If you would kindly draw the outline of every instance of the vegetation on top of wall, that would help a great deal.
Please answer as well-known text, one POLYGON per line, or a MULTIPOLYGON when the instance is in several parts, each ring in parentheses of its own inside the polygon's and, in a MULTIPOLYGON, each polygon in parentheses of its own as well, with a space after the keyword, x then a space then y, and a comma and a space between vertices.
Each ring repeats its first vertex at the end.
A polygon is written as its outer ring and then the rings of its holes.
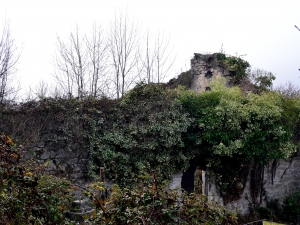
POLYGON ((252 161, 258 162, 259 164, 263 165, 276 159, 287 158, 296 151, 296 146, 292 140, 294 129, 293 124, 285 122, 289 115, 293 115, 295 124, 299 124, 299 104, 291 104, 289 100, 284 99, 281 95, 275 92, 265 92, 258 94, 249 93, 245 96, 238 87, 225 88, 225 80, 221 79, 211 83, 211 91, 198 94, 192 91, 187 91, 183 93, 180 99, 184 108, 193 118, 192 130, 186 136, 189 141, 193 140, 195 145, 200 147, 203 151, 198 154, 203 154, 207 159, 209 168, 216 173, 216 182, 224 193, 233 192, 238 199, 237 193, 241 193, 244 187, 244 179, 246 179, 240 168, 249 168, 252 161), (232 159, 236 159, 237 163, 232 163, 232 159), (237 188, 241 191, 236 192, 237 188))
MULTIPOLYGON (((283 108, 285 102, 280 95, 274 92, 266 92, 259 95, 250 93, 246 96, 243 96, 241 91, 238 87, 226 88, 224 82, 220 80, 211 84, 212 91, 199 94, 192 91, 187 91, 182 95, 181 100, 184 108, 192 115, 196 117, 195 122, 198 126, 198 130, 201 134, 201 138, 196 143, 202 145, 211 146, 211 151, 216 155, 224 155, 231 156, 234 154, 243 154, 249 159, 255 158, 262 163, 275 159, 289 157, 291 153, 295 151, 295 146, 291 143, 292 132, 288 129, 284 129, 285 124, 282 122, 285 116, 285 112, 283 108)), ((297 105, 293 105, 298 109, 297 105)))
POLYGON ((234 72, 235 76, 235 77, 240 79, 246 77, 247 75, 246 71, 250 66, 249 62, 248 62, 240 57, 241 56, 234 56, 226 55, 225 53, 221 52, 222 53, 218 53, 218 60, 223 63, 228 71, 234 72))
POLYGON ((189 159, 193 156, 186 149, 182 137, 186 131, 190 124, 191 120, 183 111, 179 101, 176 100, 177 96, 176 92, 166 89, 161 85, 152 84, 148 85, 141 84, 127 94, 122 100, 117 108, 106 118, 110 127, 103 126, 102 122, 90 120, 87 134, 87 139, 90 144, 91 164, 91 174, 97 171, 99 166, 104 166, 107 171, 108 177, 115 180, 119 184, 129 186, 133 185, 136 180, 145 173, 149 174, 152 170, 156 171, 158 181, 168 180, 175 171, 187 169, 189 159))
POLYGON ((273 84, 273 82, 276 78, 274 74, 270 72, 266 71, 262 69, 254 68, 255 69, 250 69, 246 70, 247 76, 247 77, 254 86, 259 92, 264 91, 270 90, 272 88, 273 84))
POLYGON ((177 78, 175 78, 171 79, 168 83, 165 84, 168 88, 173 89, 177 88, 178 86, 182 86, 188 88, 186 89, 190 89, 192 84, 192 79, 193 79, 192 75, 191 70, 189 70, 184 72, 183 72, 179 74, 177 78))
POLYGON ((75 98, 69 99, 46 99, 29 102, 7 109, 2 114, 3 121, 0 125, 0 129, 14 138, 19 136, 18 142, 34 148, 39 143, 42 136, 44 141, 49 141, 60 144, 70 151, 77 151, 76 146, 90 152, 90 174, 92 175, 98 172, 100 166, 105 166, 107 173, 107 177, 113 179, 121 185, 133 185, 138 177, 155 169, 159 183, 169 179, 173 172, 185 169, 192 154, 185 149, 181 136, 188 129, 191 119, 183 112, 180 102, 176 100, 177 92, 165 89, 163 85, 149 84, 150 85, 141 84, 125 96, 122 100, 88 98, 83 100, 75 98))
MULTIPOLYGON (((172 90, 161 84, 145 84, 141 83, 119 100, 103 98, 99 99, 92 98, 80 99, 76 98, 66 99, 56 99, 46 98, 39 101, 32 101, 6 108, 1 115, 4 121, 0 125, 0 129, 14 137, 18 137, 20 142, 33 146, 39 142, 41 137, 47 137, 52 141, 61 143, 68 149, 72 151, 77 150, 74 143, 89 153, 89 173, 93 178, 99 171, 99 167, 105 166, 108 178, 123 186, 134 186, 136 181, 142 176, 155 170, 159 182, 167 181, 175 171, 184 170, 188 167, 189 160, 197 156, 202 156, 206 158, 206 166, 215 172, 220 189, 225 195, 229 192, 239 193, 243 190, 247 173, 253 161, 263 165, 276 159, 289 157, 296 150, 296 146, 291 139, 298 131, 300 109, 299 98, 285 98, 280 93, 269 91, 267 87, 258 94, 252 93, 242 93, 241 89, 237 87, 226 88, 223 80, 218 80, 211 84, 211 91, 198 94, 192 91, 181 88, 172 90), (51 137, 46 135, 55 133, 51 137)), ((233 62, 231 68, 244 69, 248 66, 246 62, 233 58, 240 65, 235 67, 233 62)), ((229 60, 227 56, 222 60, 229 60)))

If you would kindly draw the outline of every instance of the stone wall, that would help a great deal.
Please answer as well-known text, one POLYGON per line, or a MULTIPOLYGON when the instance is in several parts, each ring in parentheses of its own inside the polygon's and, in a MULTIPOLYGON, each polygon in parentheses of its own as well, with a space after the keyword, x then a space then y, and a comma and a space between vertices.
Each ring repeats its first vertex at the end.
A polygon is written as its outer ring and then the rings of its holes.
MULTIPOLYGON (((272 170, 270 165, 265 166, 264 178, 263 185, 263 189, 265 193, 263 197, 262 205, 265 205, 264 197, 268 197, 269 200, 274 199, 278 199, 282 203, 285 197, 291 194, 296 191, 300 189, 300 157, 298 156, 294 158, 287 160, 279 160, 277 163, 277 167, 274 174, 272 176, 272 170)), ((250 178, 249 176, 243 193, 240 199, 229 203, 226 206, 233 211, 244 214, 248 212, 250 200, 250 178), (249 200, 246 198, 249 197, 249 200)), ((209 183, 208 192, 208 196, 209 200, 219 203, 223 205, 223 200, 220 196, 218 191, 213 183, 208 181, 209 183)))
POLYGON ((234 75, 226 69, 223 63, 221 63, 218 59, 218 53, 204 55, 202 54, 195 53, 193 59, 191 59, 191 72, 192 76, 191 89, 194 90, 199 93, 207 90, 209 82, 210 82, 218 77, 226 77, 234 75))
MULTIPOLYGON (((271 165, 266 166, 264 170, 264 179, 263 188, 266 194, 269 199, 279 199, 281 202, 287 196, 300 188, 300 156, 295 157, 295 158, 287 160, 278 160, 275 173, 272 173, 271 165)), ((217 53, 205 55, 195 53, 194 57, 191 61, 192 82, 191 89, 199 93, 207 90, 209 82, 221 76, 225 78, 232 75, 218 60, 217 53)), ((227 207, 237 212, 244 214, 248 212, 249 201, 245 198, 248 196, 250 200, 250 179, 248 176, 248 180, 241 198, 237 201, 227 204, 227 207)), ((213 182, 209 180, 209 175, 205 182, 208 183, 206 192, 209 199, 218 203, 223 204, 223 200, 213 182)))
MULTIPOLYGON (((52 174, 58 175, 60 174, 78 183, 86 182, 88 179, 88 161, 89 157, 88 152, 84 147, 77 143, 67 144, 64 140, 60 140, 57 134, 50 132, 43 134, 33 151, 29 153, 31 157, 35 157, 42 163, 49 162, 49 169, 52 174)), ((271 166, 265 166, 264 184, 264 188, 268 197, 272 199, 276 198, 282 201, 285 196, 289 195, 300 187, 300 155, 290 160, 279 160, 273 179, 272 178, 271 166)), ((191 72, 186 74, 191 78, 191 89, 200 92, 206 91, 210 81, 215 79, 220 76, 227 77, 232 75, 218 60, 217 54, 212 54, 206 55, 196 54, 191 61, 191 72)), ((232 202, 227 205, 230 209, 243 213, 247 213, 249 201, 245 199, 249 194, 250 184, 248 180, 243 194, 240 200, 232 202)), ((210 179, 208 172, 205 177, 205 189, 203 193, 207 194, 210 200, 223 204, 223 201, 216 187, 210 179)), ((182 172, 173 175, 173 179, 168 188, 181 188, 182 178, 182 172)))
POLYGON ((81 183, 87 181, 88 177, 88 160, 89 156, 88 151, 81 147, 78 143, 74 143, 70 145, 63 140, 58 140, 57 134, 52 133, 48 133, 42 135, 39 142, 36 146, 33 151, 28 153, 31 157, 35 157, 41 163, 47 163, 48 165, 47 169, 54 175, 61 175, 77 183, 81 183))

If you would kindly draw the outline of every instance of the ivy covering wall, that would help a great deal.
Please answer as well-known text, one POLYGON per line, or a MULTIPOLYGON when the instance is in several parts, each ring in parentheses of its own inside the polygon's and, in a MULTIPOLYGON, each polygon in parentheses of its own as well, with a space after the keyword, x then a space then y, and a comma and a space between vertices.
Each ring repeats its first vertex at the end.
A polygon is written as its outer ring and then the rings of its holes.
POLYGON ((83 100, 77 99, 43 99, 15 105, 8 105, 1 113, 2 122, 0 130, 6 133, 19 143, 24 143, 33 150, 35 145, 48 134, 51 141, 64 144, 69 151, 81 150, 89 154, 89 175, 96 178, 100 167, 106 167, 106 176, 122 186, 134 186, 136 181, 140 178, 154 170, 159 184, 169 180, 174 172, 187 169, 192 158, 205 158, 205 166, 215 173, 216 182, 222 192, 242 193, 249 169, 254 165, 264 165, 277 159, 290 157, 296 150, 297 138, 293 140, 299 134, 300 104, 299 98, 286 98, 276 92, 267 90, 258 94, 250 93, 243 93, 239 87, 225 87, 225 80, 220 79, 211 83, 211 91, 199 94, 181 87, 172 90, 160 84, 139 84, 119 100, 104 98, 100 99, 88 98, 83 100))
MULTIPOLYGON (((169 180, 171 176, 175 171, 187 169, 189 159, 194 155, 188 151, 183 140, 183 135, 187 130, 191 123, 191 119, 188 114, 184 112, 178 99, 179 93, 166 89, 161 85, 152 84, 148 85, 141 84, 127 94, 120 102, 118 106, 110 111, 109 115, 102 119, 90 119, 87 135, 87 140, 89 144, 91 157, 91 174, 95 174, 99 165, 105 167, 109 178, 113 179, 122 185, 131 186, 142 174, 149 174, 153 170, 156 172, 158 181, 169 180)), ((99 111, 100 118, 102 113, 99 111)))
POLYGON ((220 79, 211 83, 211 91, 200 94, 190 91, 183 92, 180 99, 183 107, 193 119, 189 132, 186 135, 186 139, 195 146, 202 150, 197 153, 206 158, 207 165, 215 174, 216 182, 223 193, 227 194, 229 199, 224 196, 225 202, 231 200, 238 199, 244 188, 249 169, 262 166, 277 159, 285 159, 291 156, 297 149, 297 143, 292 140, 296 133, 299 133, 298 127, 299 125, 300 105, 299 98, 287 99, 280 94, 276 92, 269 91, 258 94, 254 94, 250 92, 244 95, 239 87, 234 87, 229 88, 225 87, 225 80, 220 79))

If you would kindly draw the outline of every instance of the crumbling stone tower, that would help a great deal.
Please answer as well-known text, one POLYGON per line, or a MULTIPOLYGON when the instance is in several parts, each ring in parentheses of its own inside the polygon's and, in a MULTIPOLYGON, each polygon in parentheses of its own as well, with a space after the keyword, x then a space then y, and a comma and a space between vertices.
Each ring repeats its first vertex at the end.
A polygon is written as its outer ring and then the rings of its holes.
POLYGON ((234 75, 233 72, 228 71, 225 67, 224 63, 221 62, 218 58, 219 53, 209 54, 205 54, 194 53, 194 57, 191 61, 191 74, 192 76, 191 89, 194 90, 199 93, 205 91, 209 89, 208 85, 210 81, 214 80, 218 77, 228 77, 234 75))

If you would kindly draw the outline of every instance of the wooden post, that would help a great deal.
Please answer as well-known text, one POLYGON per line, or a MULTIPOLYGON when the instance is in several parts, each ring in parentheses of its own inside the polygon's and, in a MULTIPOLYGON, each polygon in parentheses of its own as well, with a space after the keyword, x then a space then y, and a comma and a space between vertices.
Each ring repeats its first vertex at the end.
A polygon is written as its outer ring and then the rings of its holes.
POLYGON ((202 195, 206 195, 206 176, 205 178, 206 174, 204 170, 201 171, 202 175, 201 177, 202 183, 202 195))
POLYGON ((158 191, 157 187, 157 183, 155 174, 154 170, 152 170, 153 184, 153 188, 156 192, 156 196, 157 195, 157 191, 158 191))
POLYGON ((100 167, 100 180, 101 182, 105 182, 105 172, 104 167, 100 167))

